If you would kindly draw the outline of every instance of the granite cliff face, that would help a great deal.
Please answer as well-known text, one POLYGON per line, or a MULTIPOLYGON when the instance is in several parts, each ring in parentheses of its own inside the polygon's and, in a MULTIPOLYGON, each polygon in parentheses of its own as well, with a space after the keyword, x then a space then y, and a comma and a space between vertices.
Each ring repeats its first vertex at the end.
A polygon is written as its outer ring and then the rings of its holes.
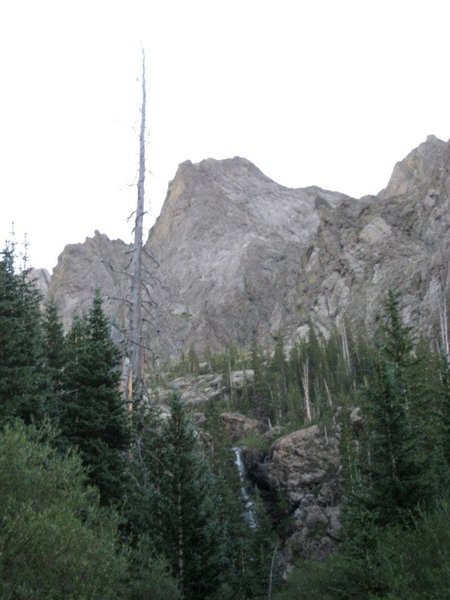
POLYGON ((371 323, 381 309, 387 290, 391 288, 399 292, 405 320, 418 329, 430 330, 438 315, 438 305, 443 301, 443 293, 448 286, 447 277, 449 250, 450 145, 430 135, 427 141, 409 154, 404 161, 397 164, 387 187, 375 197, 365 197, 357 202, 345 201, 335 208, 323 207, 319 209, 321 224, 309 259, 305 265, 305 273, 309 281, 300 294, 301 304, 310 308, 314 321, 318 321, 326 327, 330 320, 338 320, 344 313, 353 321, 371 323))
POLYGON ((59 257, 57 265, 53 271, 47 293, 55 298, 65 327, 70 327, 74 314, 81 314, 90 307, 97 289, 101 292, 104 303, 104 309, 111 319, 115 341, 120 342, 126 322, 126 306, 124 300, 127 296, 129 284, 129 277, 127 273, 130 263, 130 247, 120 240, 110 240, 107 236, 96 231, 93 238, 86 238, 84 243, 67 245, 59 257))
POLYGON ((342 194, 328 192, 315 188, 292 190, 279 186, 265 176, 247 160, 235 158, 223 161, 207 160, 195 165, 189 162, 181 165, 170 187, 161 215, 150 233, 146 247, 158 259, 158 267, 153 270, 162 285, 158 290, 157 306, 164 311, 163 317, 178 352, 191 344, 201 349, 208 345, 219 348, 230 342, 247 346, 254 337, 268 343, 284 324, 289 307, 285 305, 285 298, 300 276, 299 258, 317 234, 320 221, 315 204, 318 198, 334 207, 345 198, 342 194))
MULTIPOLYGON (((181 164, 171 184, 160 216, 151 230, 145 247, 146 277, 149 293, 146 332, 154 356, 176 357, 193 345, 200 351, 206 347, 218 349, 229 343, 247 346, 255 339, 268 347, 281 329, 292 338, 303 333, 310 319, 325 331, 345 316, 351 322, 372 323, 381 308, 387 289, 391 287, 401 292, 404 317, 415 326, 429 330, 436 320, 447 284, 447 270, 450 242, 450 144, 431 136, 396 166, 387 187, 377 195, 357 199, 318 188, 288 189, 273 182, 248 161, 241 158, 218 161, 209 159, 195 165, 189 162, 181 164)), ((99 289, 107 297, 106 308, 120 329, 124 324, 128 278, 126 274, 130 249, 123 243, 97 233, 82 244, 68 246, 59 257, 49 288, 59 304, 65 321, 99 289)))
POLYGON ((340 539, 340 509, 342 497, 342 484, 340 474, 339 442, 335 435, 327 436, 316 424, 285 435, 276 440, 271 446, 268 454, 263 461, 255 460, 251 452, 247 452, 247 467, 250 478, 259 486, 264 499, 264 495, 283 499, 285 514, 290 516, 290 520, 282 535, 283 542, 281 553, 286 564, 292 563, 295 557, 322 559, 331 553, 340 539))

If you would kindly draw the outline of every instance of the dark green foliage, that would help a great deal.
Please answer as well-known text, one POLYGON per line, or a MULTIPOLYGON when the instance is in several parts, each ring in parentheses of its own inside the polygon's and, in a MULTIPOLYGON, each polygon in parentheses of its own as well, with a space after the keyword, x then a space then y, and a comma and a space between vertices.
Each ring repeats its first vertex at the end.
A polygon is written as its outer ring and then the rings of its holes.
POLYGON ((182 596, 175 578, 171 575, 168 561, 162 557, 155 554, 152 542, 144 535, 138 541, 131 553, 130 560, 130 568, 127 589, 128 592, 126 597, 130 600, 182 600, 182 596))
POLYGON ((17 274, 15 271, 13 250, 6 248, 2 253, 0 264, 0 421, 14 417, 21 417, 26 423, 43 416, 43 394, 45 383, 41 373, 42 363, 42 342, 39 306, 39 296, 33 284, 26 280, 25 274, 17 274))
POLYGON ((346 579, 348 572, 344 563, 339 555, 329 557, 326 561, 305 561, 298 565, 290 574, 283 590, 275 594, 275 600, 349 600, 353 598, 360 600, 364 600, 365 596, 351 596, 351 589, 347 592, 341 593, 339 590, 346 587, 346 579))
POLYGON ((0 530, 0 598, 22 600, 61 599, 84 600, 123 598, 121 582, 126 572, 126 561, 119 553, 116 535, 117 518, 114 513, 100 508, 97 490, 86 486, 86 479, 79 457, 74 454, 62 455, 54 450, 46 439, 52 441, 54 434, 47 428, 31 432, 21 424, 6 427, 0 435, 0 514, 2 518, 0 530))
POLYGON ((129 504, 132 508, 130 519, 133 530, 140 533, 144 532, 149 536, 158 554, 164 553, 174 575, 178 578, 184 599, 206 598, 218 591, 228 572, 227 550, 228 534, 219 517, 221 499, 216 491, 216 482, 203 455, 197 435, 183 406, 179 400, 173 399, 170 416, 162 425, 156 421, 154 416, 144 416, 138 425, 139 429, 136 445, 132 450, 134 460, 133 477, 135 484, 130 496, 129 504))
POLYGON ((443 452, 447 467, 450 471, 450 367, 446 357, 441 356, 440 381, 440 387, 441 413, 442 417, 440 421, 441 425, 440 429, 443 442, 443 452))
MULTIPOLYGON (((448 360, 432 351, 429 340, 414 340, 401 318, 398 298, 388 295, 385 322, 373 337, 353 331, 344 322, 325 339, 310 323, 309 337, 295 344, 287 357, 281 333, 271 355, 253 345, 248 356, 231 347, 216 356, 207 356, 213 370, 222 374, 226 394, 220 408, 207 410, 208 434, 198 434, 180 401, 173 400, 170 417, 163 419, 154 406, 144 406, 134 417, 134 440, 129 449, 129 425, 119 392, 118 359, 98 295, 86 317, 77 319, 65 340, 54 302, 49 301, 43 321, 39 312, 39 297, 33 285, 15 271, 13 251, 6 249, 0 262, 0 420, 3 425, 18 417, 25 424, 47 417, 61 422, 62 437, 46 428, 32 434, 22 425, 7 426, 0 436, 0 597, 7 599, 68 598, 146 598, 154 600, 244 600, 268 598, 279 584, 277 540, 257 493, 258 528, 251 528, 244 520, 239 480, 218 413, 224 406, 292 429, 315 421, 325 430, 338 428, 344 481, 343 541, 337 553, 322 563, 304 561, 293 571, 278 599, 363 600, 418 600, 448 597, 449 569, 450 378, 448 360), (121 529, 123 553, 117 550, 117 516, 103 505, 122 502, 126 488, 126 510, 121 529), (253 368, 255 378, 242 386, 233 385, 232 370, 253 368), (350 412, 358 405, 363 417, 358 429, 351 423, 350 412), (76 446, 78 454, 64 454, 60 448, 76 446), (129 480, 126 465, 127 450, 130 461, 129 480)), ((195 375, 199 373, 199 360, 192 347, 178 372, 195 375)))
MULTIPOLYGON (((246 412, 257 418, 270 421, 273 425, 301 426, 308 423, 317 422, 328 428, 335 426, 335 415, 342 397, 353 393, 363 376, 358 370, 356 354, 358 347, 343 325, 340 332, 336 330, 327 338, 320 336, 310 322, 308 336, 291 347, 287 356, 284 336, 279 332, 272 354, 265 353, 253 343, 246 362, 241 358, 240 365, 253 370, 255 378, 241 391, 227 391, 227 397, 234 399, 234 406, 241 412, 246 412)), ((224 373, 225 381, 229 380, 226 369, 224 373)))
POLYGON ((223 422, 220 418, 220 412, 216 405, 210 405, 206 413, 207 420, 206 424, 208 439, 208 458, 215 477, 217 493, 220 499, 216 507, 217 517, 223 526, 229 541, 226 547, 227 568, 224 574, 224 581, 227 585, 222 590, 220 597, 239 600, 249 598, 254 585, 253 570, 254 563, 249 545, 249 540, 252 535, 252 531, 244 517, 244 508, 240 491, 240 481, 235 462, 235 455, 230 446, 230 440, 223 426, 223 422), (225 590, 228 589, 230 595, 226 597, 225 590))
POLYGON ((59 419, 59 412, 64 389, 64 370, 67 360, 67 350, 62 323, 59 317, 57 307, 54 300, 51 298, 46 302, 43 324, 43 373, 47 382, 47 389, 46 410, 47 414, 57 420, 59 419))
POLYGON ((372 349, 366 341, 358 350, 360 359, 354 362, 358 370, 364 365, 363 378, 356 372, 363 393, 351 400, 363 409, 364 427, 356 435, 348 421, 349 404, 343 403, 340 418, 341 450, 346 481, 346 502, 344 508, 343 531, 344 541, 336 555, 322 563, 302 563, 291 576, 286 590, 278 596, 279 600, 310 598, 341 600, 382 598, 388 600, 441 598, 448 596, 449 560, 449 501, 440 502, 440 498, 448 498, 449 471, 446 457, 445 413, 448 397, 447 367, 444 361, 430 350, 429 344, 421 340, 415 343, 408 328, 401 321, 398 299, 391 292, 387 299, 385 324, 377 333, 372 349))
POLYGON ((48 368, 54 370, 59 373, 64 367, 66 360, 66 351, 63 327, 58 314, 57 305, 52 297, 47 302, 45 308, 45 312, 43 324, 43 339, 45 363, 48 368))
MULTIPOLYGON (((441 462, 437 438, 431 434, 435 420, 432 405, 425 406, 424 401, 428 400, 425 393, 431 365, 425 356, 419 357, 413 353, 414 346, 408 328, 402 324, 397 300, 393 294, 389 294, 387 305, 387 319, 378 343, 374 372, 366 391, 365 413, 367 422, 367 430, 360 462, 360 468, 364 492, 360 499, 368 510, 377 515, 375 522, 379 526, 395 523, 400 519, 407 519, 419 507, 430 507, 439 490, 438 482, 442 474, 438 476, 436 470, 441 462)), ((349 537, 353 534, 350 526, 349 537)))
POLYGON ((220 418, 220 409, 215 405, 211 405, 206 412, 208 440, 208 449, 213 470, 215 474, 221 500, 217 507, 219 521, 225 525, 231 545, 227 547, 227 558, 230 566, 226 575, 226 588, 231 592, 229 598, 234 600, 267 599, 270 577, 274 586, 278 583, 280 574, 277 550, 277 536, 256 487, 253 496, 253 511, 256 527, 252 525, 245 513, 248 509, 242 497, 241 483, 236 465, 236 455, 234 449, 230 448, 230 439, 223 427, 223 422, 220 418))
POLYGON ((448 583, 450 579, 450 508, 448 501, 438 504, 436 509, 428 513, 421 513, 408 528, 398 525, 393 525, 387 529, 378 531, 370 553, 349 557, 342 553, 338 553, 323 562, 307 561, 299 565, 290 575, 284 590, 275 596, 276 600, 376 600, 432 600, 449 598, 448 583))
POLYGON ((73 445, 79 448, 84 463, 89 469, 90 481, 99 487, 102 503, 121 501, 125 476, 125 455, 129 442, 129 429, 125 410, 119 391, 118 353, 110 338, 108 323, 102 309, 101 298, 97 295, 86 318, 75 320, 67 341, 68 360, 64 373, 65 394, 61 409, 61 426, 64 437, 73 445))
POLYGON ((374 575, 378 583, 378 587, 385 591, 379 597, 385 600, 429 600, 449 598, 450 564, 450 506, 447 500, 437 505, 436 509, 428 513, 420 513, 412 525, 406 529, 396 526, 381 534, 378 540, 375 556, 372 562, 374 575))
POLYGON ((251 347, 250 362, 250 367, 254 373, 254 379, 248 393, 249 397, 249 401, 250 413, 257 418, 268 419, 274 423, 276 418, 276 409, 270 385, 266 358, 261 350, 254 340, 251 347))

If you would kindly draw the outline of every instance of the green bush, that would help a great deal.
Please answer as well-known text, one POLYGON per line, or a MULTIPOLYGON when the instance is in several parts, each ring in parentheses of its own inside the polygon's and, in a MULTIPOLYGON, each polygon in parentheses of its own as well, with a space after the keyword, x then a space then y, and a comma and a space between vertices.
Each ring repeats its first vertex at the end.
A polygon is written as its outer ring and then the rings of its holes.
POLYGON ((153 550, 153 545, 147 537, 143 536, 139 541, 131 555, 129 581, 127 598, 130 600, 181 600, 182 596, 176 580, 171 574, 168 562, 162 557, 155 554, 153 550))
POLYGON ((449 502, 443 502, 436 510, 428 514, 423 514, 416 520, 415 525, 406 530, 396 527, 390 529, 380 537, 375 554, 374 569, 381 589, 387 590, 385 594, 380 597, 385 600, 431 600, 449 598, 450 566, 450 506, 449 502))
POLYGON ((397 525, 384 530, 379 529, 375 545, 370 553, 353 556, 342 551, 322 562, 306 561, 300 564, 290 573, 285 589, 276 596, 276 600, 427 600, 446 599, 450 597, 448 586, 450 579, 450 503, 442 502, 438 509, 428 514, 422 514, 407 530, 397 525))
POLYGON ((117 519, 114 513, 99 506, 98 493, 93 487, 86 487, 86 477, 79 458, 76 454, 59 455, 46 440, 51 439, 52 433, 47 427, 38 431, 27 429, 23 424, 15 424, 6 427, 0 435, 0 597, 5 600, 66 599, 81 600, 110 599, 123 597, 121 588, 127 565, 125 557, 117 551, 117 519))

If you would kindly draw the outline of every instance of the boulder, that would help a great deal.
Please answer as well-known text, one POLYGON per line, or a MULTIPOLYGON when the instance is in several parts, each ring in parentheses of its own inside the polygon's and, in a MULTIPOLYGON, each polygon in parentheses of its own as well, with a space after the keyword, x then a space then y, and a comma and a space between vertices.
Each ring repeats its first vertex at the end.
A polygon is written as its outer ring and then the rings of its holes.
POLYGON ((338 444, 336 438, 330 436, 326 437, 317 425, 313 425, 284 436, 277 440, 270 449, 267 462, 266 477, 271 486, 281 491, 291 506, 295 506, 302 499, 305 494, 315 490, 315 495, 319 496, 321 490, 331 477, 335 477, 339 468, 339 457, 338 444))
POLYGON ((339 452, 337 439, 331 435, 326 436, 316 424, 288 434, 275 441, 265 457, 254 455, 254 463, 248 465, 249 476, 259 487, 268 506, 268 512, 274 521, 284 522, 289 515, 289 525, 284 530, 281 554, 286 564, 291 564, 295 557, 323 559, 332 552, 339 540, 341 489, 339 452))
POLYGON ((267 430, 267 426, 260 420, 250 418, 235 412, 224 412, 219 416, 224 424, 224 428, 232 443, 236 442, 245 436, 252 434, 262 434, 267 430))

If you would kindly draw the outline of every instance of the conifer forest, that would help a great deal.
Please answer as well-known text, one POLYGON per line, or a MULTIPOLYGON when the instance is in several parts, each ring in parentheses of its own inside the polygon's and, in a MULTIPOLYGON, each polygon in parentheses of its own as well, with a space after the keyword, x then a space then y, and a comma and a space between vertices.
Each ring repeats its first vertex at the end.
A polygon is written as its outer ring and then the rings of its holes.
POLYGON ((308 335, 288 348, 281 330, 271 351, 254 343, 245 348, 227 347, 218 353, 189 351, 178 364, 146 365, 144 393, 131 411, 126 409, 121 390, 121 347, 113 342, 99 292, 84 312, 76 315, 69 330, 65 331, 52 298, 44 305, 32 281, 18 268, 14 248, 6 245, 0 259, 0 598, 7 600, 182 600, 417 600, 450 598, 450 376, 448 348, 440 331, 421 337, 402 322, 401 297, 386 289, 384 311, 371 331, 348 324, 324 336, 311 322, 308 335), (336 487, 342 509, 337 547, 320 561, 295 555, 292 563, 283 559, 283 543, 294 513, 281 496, 277 498, 277 511, 268 511, 263 489, 255 485, 245 494, 242 471, 237 470, 237 449, 246 448, 264 457, 276 438, 315 424, 326 437, 338 439, 340 463, 336 487), (204 364, 225 382, 221 393, 203 407, 203 420, 174 392, 163 403, 157 391, 162 378, 196 376, 204 364), (252 434, 231 443, 219 416, 226 409, 269 424, 273 433, 269 442, 263 434, 252 434), (236 369, 253 371, 253 378, 237 389, 229 374, 236 369))

